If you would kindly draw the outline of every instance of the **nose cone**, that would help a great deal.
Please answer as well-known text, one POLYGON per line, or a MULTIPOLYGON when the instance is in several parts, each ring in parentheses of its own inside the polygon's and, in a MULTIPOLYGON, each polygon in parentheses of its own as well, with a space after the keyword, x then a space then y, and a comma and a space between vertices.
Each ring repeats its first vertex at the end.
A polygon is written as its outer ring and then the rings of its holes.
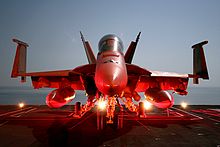
POLYGON ((96 80, 95 80, 97 88, 103 93, 107 95, 114 96, 112 95, 120 94, 125 87, 127 83, 127 74, 125 69, 115 64, 113 64, 109 63, 99 67, 96 71, 96 77, 95 75, 96 80))
POLYGON ((120 68, 116 66, 109 65, 106 67, 101 68, 102 74, 101 73, 101 77, 103 80, 103 84, 110 87, 117 87, 115 86, 120 85, 123 79, 122 80, 123 73, 122 73, 120 68))

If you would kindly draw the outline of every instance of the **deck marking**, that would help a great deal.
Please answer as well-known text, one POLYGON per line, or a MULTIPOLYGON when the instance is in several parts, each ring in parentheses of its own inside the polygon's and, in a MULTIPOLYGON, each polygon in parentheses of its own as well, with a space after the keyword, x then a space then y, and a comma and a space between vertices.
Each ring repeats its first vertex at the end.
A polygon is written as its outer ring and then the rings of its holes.
POLYGON ((174 109, 178 111, 180 111, 187 114, 200 119, 202 119, 204 118, 197 115, 191 113, 177 108, 172 107, 172 109, 174 109))
POLYGON ((26 107, 28 108, 23 108, 21 109, 8 112, 1 114, 0 113, 0 117, 14 114, 14 113, 18 113, 32 108, 33 107, 26 107))
POLYGON ((2 123, 1 122, 0 127, 1 127, 8 123, 8 121, 6 121, 2 123))
POLYGON ((23 114, 26 114, 37 109, 38 108, 31 108, 30 110, 24 111, 10 115, 12 117, 19 117, 23 114))
POLYGON ((96 114, 95 113, 91 113, 90 115, 86 117, 82 120, 77 123, 73 126, 69 128, 70 130, 76 127, 85 121, 92 116, 96 114))

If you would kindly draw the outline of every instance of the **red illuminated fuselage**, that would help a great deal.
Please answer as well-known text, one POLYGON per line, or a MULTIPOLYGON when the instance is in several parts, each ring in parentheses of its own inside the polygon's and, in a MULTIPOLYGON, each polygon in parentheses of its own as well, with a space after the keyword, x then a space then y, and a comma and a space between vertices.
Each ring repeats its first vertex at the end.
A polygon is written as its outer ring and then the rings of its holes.
POLYGON ((122 53, 114 51, 108 51, 101 53, 98 57, 96 68, 95 78, 95 82, 98 89, 100 91, 104 94, 106 95, 113 96, 119 94, 123 91, 126 86, 127 82, 127 72, 124 60, 124 57, 122 53))
POLYGON ((123 91, 127 84, 128 77, 127 75, 127 71, 122 50, 122 45, 119 39, 115 36, 111 35, 106 35, 108 36, 103 37, 99 44, 99 51, 97 59, 95 77, 95 83, 99 91, 105 95, 111 96, 118 95, 123 91))

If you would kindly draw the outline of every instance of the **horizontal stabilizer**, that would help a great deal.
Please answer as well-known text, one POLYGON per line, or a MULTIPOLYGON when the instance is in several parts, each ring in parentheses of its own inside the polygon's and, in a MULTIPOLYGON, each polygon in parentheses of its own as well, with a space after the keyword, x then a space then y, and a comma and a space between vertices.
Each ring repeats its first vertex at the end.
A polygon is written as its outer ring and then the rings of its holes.
POLYGON ((205 56, 203 46, 204 45, 208 43, 208 41, 204 41, 202 42, 201 42, 192 46, 193 50, 193 77, 194 75, 193 80, 194 85, 199 83, 198 78, 207 79, 209 79, 209 76, 207 68, 205 56))

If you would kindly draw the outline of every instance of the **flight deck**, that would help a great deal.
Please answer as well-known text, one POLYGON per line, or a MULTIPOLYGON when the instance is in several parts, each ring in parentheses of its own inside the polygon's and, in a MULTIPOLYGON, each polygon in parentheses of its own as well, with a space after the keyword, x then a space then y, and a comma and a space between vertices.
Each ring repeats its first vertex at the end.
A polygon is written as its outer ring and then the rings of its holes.
POLYGON ((2 146, 172 146, 216 146, 220 145, 220 114, 219 110, 220 106, 188 106, 185 110, 178 105, 166 110, 155 108, 145 111, 144 115, 139 116, 135 113, 124 110, 125 111, 116 111, 115 119, 113 124, 105 124, 105 112, 98 112, 96 107, 78 117, 74 113, 75 106, 68 105, 58 109, 51 109, 44 105, 31 105, 20 108, 14 105, 2 105, 0 108, 0 141, 2 146))

